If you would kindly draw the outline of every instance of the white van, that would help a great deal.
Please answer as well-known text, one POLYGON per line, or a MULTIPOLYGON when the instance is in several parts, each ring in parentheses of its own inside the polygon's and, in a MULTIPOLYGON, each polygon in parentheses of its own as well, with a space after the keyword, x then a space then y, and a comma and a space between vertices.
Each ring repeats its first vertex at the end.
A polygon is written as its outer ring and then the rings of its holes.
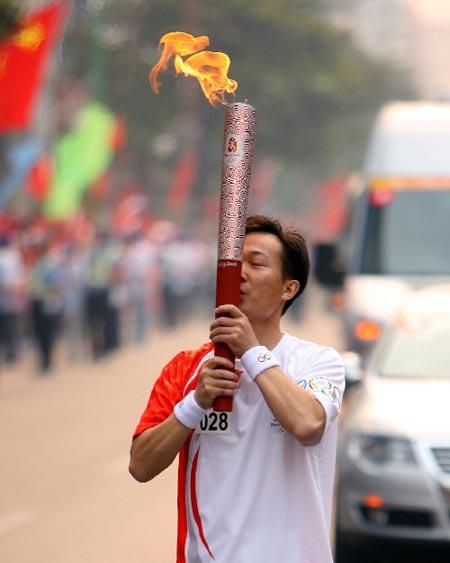
POLYGON ((362 171, 349 196, 349 219, 345 233, 337 244, 319 245, 317 249, 315 273, 319 282, 329 286, 340 286, 344 299, 343 316, 348 348, 364 353, 380 335, 384 326, 395 314, 413 290, 433 283, 450 281, 450 103, 417 103, 391 103, 382 108, 376 120, 362 171))

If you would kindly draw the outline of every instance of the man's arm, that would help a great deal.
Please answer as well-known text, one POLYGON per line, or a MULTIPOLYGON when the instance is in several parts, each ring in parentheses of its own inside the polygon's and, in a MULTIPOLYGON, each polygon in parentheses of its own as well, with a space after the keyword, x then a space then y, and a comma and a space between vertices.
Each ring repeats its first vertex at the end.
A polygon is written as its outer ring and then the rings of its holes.
POLYGON ((305 446, 313 445, 319 442, 325 429, 326 421, 326 413, 320 402, 309 392, 297 386, 283 371, 280 367, 273 367, 264 371, 256 377, 255 382, 260 389, 270 409, 283 428, 290 433, 305 446))
MULTIPOLYGON (((310 392, 297 386, 283 371, 280 367, 276 366, 265 370, 254 379, 272 412, 284 429, 290 433, 305 446, 316 444, 322 437, 326 424, 326 414, 323 406, 310 392)), ((240 358, 249 350, 260 344, 257 339, 249 320, 235 305, 224 305, 217 309, 216 313, 223 314, 227 316, 217 318, 211 325, 211 338, 213 342, 221 342, 227 344, 236 356, 240 358)))
POLYGON ((134 478, 140 482, 148 482, 164 470, 172 463, 191 431, 191 429, 183 425, 172 412, 167 419, 157 426, 148 429, 134 439, 131 446, 129 471, 134 478))
POLYGON ((344 367, 340 356, 334 349, 327 347, 318 347, 296 375, 305 378, 298 384, 282 372, 279 367, 270 368, 260 373, 255 380, 270 407, 282 425, 286 424, 294 426, 285 426, 297 439, 307 446, 316 444, 322 437, 328 424, 338 416, 342 397, 345 387, 344 367), (297 423, 288 416, 291 412, 298 418, 297 423), (292 401, 296 404, 291 403, 289 397, 290 392, 292 401), (287 422, 283 422, 287 416, 287 422))
MULTIPOLYGON (((173 461, 192 430, 196 425, 187 426, 180 421, 175 414, 171 413, 162 423, 143 432, 134 440, 131 447, 129 471, 138 482, 148 482, 169 466, 173 461)), ((221 396, 231 396, 237 386, 237 376, 233 369, 233 364, 224 358, 214 357, 201 368, 196 390, 192 397, 186 400, 185 411, 188 406, 188 400, 194 401, 193 406, 199 418, 204 410, 211 407, 216 397, 221 396)))

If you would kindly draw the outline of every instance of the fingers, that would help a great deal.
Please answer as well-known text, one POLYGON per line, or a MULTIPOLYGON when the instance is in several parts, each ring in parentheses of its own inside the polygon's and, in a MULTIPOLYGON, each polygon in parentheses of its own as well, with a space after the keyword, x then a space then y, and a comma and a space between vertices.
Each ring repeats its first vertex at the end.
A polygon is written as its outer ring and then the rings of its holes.
POLYGON ((210 324, 211 337, 213 332, 216 334, 223 330, 228 335, 231 331, 226 329, 231 329, 240 327, 242 329, 248 324, 247 319, 235 305, 223 305, 215 309, 216 319, 210 324))
POLYGON ((234 371, 234 364, 227 359, 216 356, 209 361, 205 365, 201 370, 195 396, 198 403, 204 408, 209 408, 213 403, 215 398, 219 396, 232 396, 238 384, 238 376, 234 371))
POLYGON ((210 339, 215 344, 219 343, 226 344, 238 359, 248 349, 258 344, 258 340, 248 319, 238 308, 232 305, 224 305, 216 308, 216 314, 228 316, 218 316, 210 325, 210 339))
POLYGON ((233 372, 234 368, 234 363, 227 359, 217 356, 215 356, 205 364, 205 368, 206 367, 212 370, 221 370, 219 369, 227 370, 231 372, 233 372))
POLYGON ((215 314, 216 318, 222 316, 228 316, 232 318, 236 318, 243 315, 243 314, 237 306, 230 304, 219 305, 215 310, 215 314))
POLYGON ((215 386, 224 384, 227 387, 229 382, 237 382, 238 377, 234 369, 234 364, 227 359, 215 356, 200 373, 200 378, 211 380, 215 386))
POLYGON ((236 374, 232 374, 232 375, 220 377, 212 377, 204 382, 204 387, 207 391, 215 393, 216 395, 220 395, 224 390, 228 390, 233 391, 237 388, 237 378, 236 374))
POLYGON ((222 338, 227 338, 231 336, 236 332, 236 328, 233 326, 224 326, 220 323, 213 322, 210 327, 210 332, 209 336, 211 341, 215 344, 221 342, 228 343, 222 338))

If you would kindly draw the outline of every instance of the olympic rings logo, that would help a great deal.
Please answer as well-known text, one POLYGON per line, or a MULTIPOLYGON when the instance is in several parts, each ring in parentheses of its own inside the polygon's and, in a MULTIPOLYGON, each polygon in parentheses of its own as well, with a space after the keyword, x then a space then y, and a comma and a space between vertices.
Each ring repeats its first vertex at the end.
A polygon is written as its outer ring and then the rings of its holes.
POLYGON ((322 378, 313 378, 309 380, 303 379, 297 381, 297 385, 303 389, 308 390, 308 389, 314 393, 321 393, 326 395, 330 398, 333 403, 340 403, 340 390, 329 381, 322 378))
POLYGON ((272 359, 272 355, 270 353, 266 352, 259 354, 257 360, 258 358, 258 362, 262 363, 264 362, 272 359))

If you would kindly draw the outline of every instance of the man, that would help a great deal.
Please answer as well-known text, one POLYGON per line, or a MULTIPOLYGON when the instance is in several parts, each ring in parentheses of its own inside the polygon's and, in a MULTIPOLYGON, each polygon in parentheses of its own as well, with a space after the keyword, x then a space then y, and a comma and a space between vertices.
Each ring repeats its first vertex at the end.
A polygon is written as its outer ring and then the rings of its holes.
POLYGON ((25 303, 25 270, 22 257, 20 252, 13 242, 9 233, 0 233, 0 368, 3 360, 7 363, 12 363, 17 360, 19 351, 20 335, 20 317, 24 309, 25 303))
POLYGON ((331 509, 338 412, 344 388, 343 366, 337 351, 284 334, 280 326, 281 316, 306 286, 309 270, 309 259, 304 239, 300 234, 265 216, 251 216, 247 222, 241 281, 240 306, 224 305, 216 309, 217 319, 211 324, 210 341, 195 351, 181 352, 165 368, 155 384, 147 407, 135 432, 131 450, 130 472, 140 482, 149 481, 170 465, 180 450, 179 473, 177 563, 331 563, 332 557, 328 537, 331 509), (231 416, 210 411, 217 396, 234 396, 231 416), (227 360, 214 356, 214 343, 227 343, 238 359, 235 366, 227 360))
POLYGON ((93 359, 97 360, 120 347, 120 307, 123 293, 122 282, 121 247, 110 235, 106 229, 99 228, 96 233, 93 247, 87 261, 86 298, 85 302, 88 333, 93 359))
POLYGON ((64 290, 66 283, 64 270, 62 264, 61 249, 57 244, 44 241, 40 244, 41 256, 30 271, 29 288, 31 326, 38 357, 38 367, 40 375, 48 375, 51 371, 56 343, 61 329, 64 301, 64 290))

